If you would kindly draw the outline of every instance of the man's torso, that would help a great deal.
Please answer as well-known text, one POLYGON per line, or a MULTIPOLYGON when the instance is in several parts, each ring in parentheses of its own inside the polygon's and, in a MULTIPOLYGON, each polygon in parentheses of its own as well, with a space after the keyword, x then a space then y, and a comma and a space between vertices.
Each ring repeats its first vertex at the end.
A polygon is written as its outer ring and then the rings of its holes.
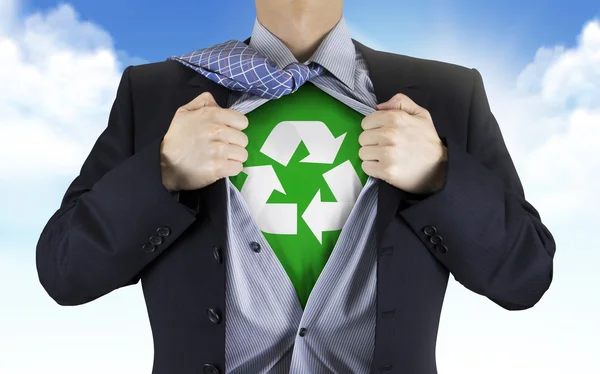
MULTIPOLYGON (((155 373, 176 372, 180 373, 197 372, 207 362, 223 362, 225 342, 225 321, 215 325, 206 316, 207 309, 223 307, 225 303, 225 271, 224 267, 225 221, 226 184, 222 181, 198 191, 182 191, 182 200, 193 201, 194 195, 200 198, 199 218, 174 245, 143 272, 142 281, 155 343, 155 373)), ((374 368, 395 357, 401 357, 403 369, 419 373, 435 373, 435 339, 448 273, 423 246, 419 239, 401 219, 378 201, 383 213, 392 215, 384 230, 378 233, 377 338, 375 349, 374 368), (403 243, 400 248, 391 243, 403 243)), ((467 69, 445 64, 414 59, 404 56, 373 52, 370 61, 376 66, 374 84, 380 103, 398 92, 404 92, 430 111, 439 132, 464 147, 471 90, 467 69), (389 72, 389 78, 380 77, 378 72, 389 72)), ((135 131, 135 149, 142 149, 144 145, 165 133, 175 110, 204 91, 210 91, 221 106, 227 106, 228 91, 201 77, 196 73, 174 62, 164 62, 135 67, 131 72, 132 95, 135 131), (154 108, 151 112, 143 108, 154 108)), ((382 184, 391 193, 397 192, 382 184)))

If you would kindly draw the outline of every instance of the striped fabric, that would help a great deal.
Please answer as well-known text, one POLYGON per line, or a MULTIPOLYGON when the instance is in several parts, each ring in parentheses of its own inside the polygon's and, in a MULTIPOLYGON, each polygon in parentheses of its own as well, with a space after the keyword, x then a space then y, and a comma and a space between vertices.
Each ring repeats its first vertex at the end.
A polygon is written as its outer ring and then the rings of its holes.
MULTIPOLYGON (((375 179, 370 177, 361 192, 329 259, 309 297, 305 310, 301 308, 294 287, 270 246, 253 221, 245 201, 237 188, 228 180, 227 214, 228 218, 226 269, 226 372, 233 374, 272 373, 274 374, 368 373, 373 356, 376 314, 376 252, 374 234, 377 200, 377 184, 375 179), (251 242, 257 242, 263 248, 258 254, 251 249, 251 242)), ((376 100, 365 62, 355 49, 343 17, 305 65, 313 61, 326 68, 327 74, 309 79, 314 85, 362 114, 367 115, 375 110, 376 100)), ((250 42, 251 46, 282 68, 297 61, 286 46, 256 20, 250 42)), ((268 99, 245 92, 231 92, 228 106, 245 114, 265 103, 268 99)))

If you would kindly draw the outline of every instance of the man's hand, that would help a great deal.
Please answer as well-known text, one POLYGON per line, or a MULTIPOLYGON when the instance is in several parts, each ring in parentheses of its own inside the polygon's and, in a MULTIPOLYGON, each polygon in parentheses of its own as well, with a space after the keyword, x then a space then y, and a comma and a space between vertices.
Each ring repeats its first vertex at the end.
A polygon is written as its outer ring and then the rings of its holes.
POLYGON ((205 92, 177 110, 173 118, 169 128, 161 144, 161 167, 163 184, 170 191, 199 189, 211 184, 224 177, 238 175, 243 168, 242 163, 247 160, 248 154, 245 148, 248 143, 247 135, 242 132, 248 125, 248 120, 246 116, 234 110, 219 107, 210 93, 205 92))
POLYGON ((359 157, 363 160, 362 169, 370 176, 383 180, 392 185, 409 193, 422 194, 429 194, 437 192, 444 186, 445 182, 447 163, 447 150, 438 135, 429 112, 415 103, 408 96, 398 93, 387 102, 377 105, 377 111, 365 117, 362 122, 363 133, 359 137, 360 146, 359 157))

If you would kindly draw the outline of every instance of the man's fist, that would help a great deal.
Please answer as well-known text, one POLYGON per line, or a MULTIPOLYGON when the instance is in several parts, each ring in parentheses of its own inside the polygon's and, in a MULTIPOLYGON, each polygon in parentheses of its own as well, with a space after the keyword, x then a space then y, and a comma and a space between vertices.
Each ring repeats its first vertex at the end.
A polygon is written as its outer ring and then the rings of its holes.
POLYGON ((248 143, 248 137, 242 132, 248 125, 247 117, 236 111, 225 108, 220 108, 210 93, 205 92, 177 110, 161 144, 161 167, 163 184, 170 191, 199 189, 211 184, 224 177, 237 175, 242 169, 242 163, 247 160, 248 154, 245 148, 248 143))
POLYGON ((438 135, 429 112, 412 101, 407 95, 397 94, 387 102, 377 105, 378 110, 365 117, 362 122, 363 131, 359 137, 360 148, 359 157, 363 161, 362 168, 367 175, 383 180, 399 189, 416 194, 432 194, 442 189, 445 183, 447 164, 447 150, 438 135))

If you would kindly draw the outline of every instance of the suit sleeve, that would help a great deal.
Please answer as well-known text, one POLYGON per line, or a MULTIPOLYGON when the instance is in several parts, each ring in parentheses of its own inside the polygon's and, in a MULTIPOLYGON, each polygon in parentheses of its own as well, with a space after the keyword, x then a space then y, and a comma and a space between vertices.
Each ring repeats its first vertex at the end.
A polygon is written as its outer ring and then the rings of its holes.
POLYGON ((153 140, 134 154, 131 88, 129 65, 122 75, 106 128, 99 137, 83 164, 79 174, 69 186, 58 209, 49 220, 41 232, 36 248, 36 265, 40 282, 50 296, 60 305, 77 305, 89 302, 118 288, 137 283, 143 270, 172 244, 196 219, 197 211, 178 202, 176 197, 162 183, 160 164, 160 146, 164 135, 153 140))
POLYGON ((450 139, 444 138, 448 153, 448 165, 446 183, 442 190, 401 211, 402 216, 431 252, 453 275, 455 279, 469 289, 490 299, 505 309, 518 310, 529 308, 536 304, 549 287, 552 279, 555 242, 552 235, 542 222, 536 209, 525 200, 523 188, 505 144, 497 122, 490 110, 481 75, 477 70, 472 69, 473 84, 467 144, 466 151, 450 139))

